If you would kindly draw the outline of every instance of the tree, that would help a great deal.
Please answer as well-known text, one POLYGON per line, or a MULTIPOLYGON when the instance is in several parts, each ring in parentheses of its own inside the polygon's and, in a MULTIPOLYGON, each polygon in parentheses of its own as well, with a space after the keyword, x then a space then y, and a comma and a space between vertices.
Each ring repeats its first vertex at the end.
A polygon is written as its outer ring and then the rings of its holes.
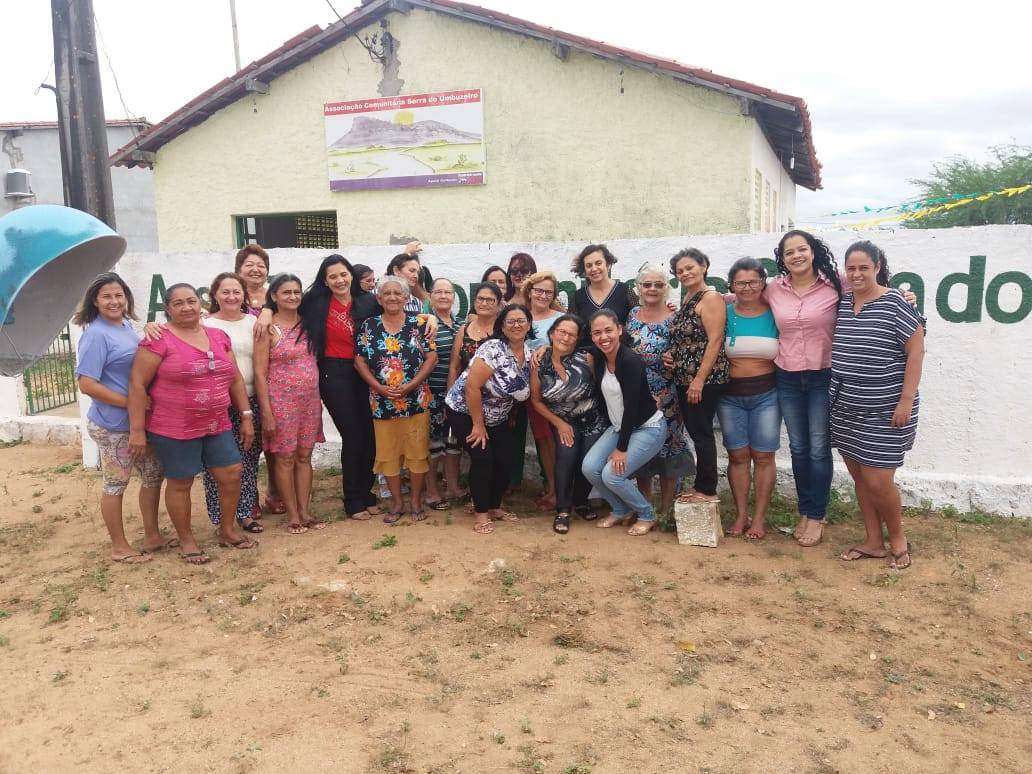
MULTIPOLYGON (((908 181, 921 188, 921 198, 925 200, 950 197, 956 194, 985 193, 1032 184, 1032 146, 1009 145, 994 146, 989 149, 990 161, 983 164, 962 156, 951 157, 948 161, 936 164, 928 178, 908 181)), ((905 220, 902 225, 911 228, 939 228, 996 224, 1032 224, 1032 190, 1013 197, 997 196, 933 214, 914 220, 905 220)))

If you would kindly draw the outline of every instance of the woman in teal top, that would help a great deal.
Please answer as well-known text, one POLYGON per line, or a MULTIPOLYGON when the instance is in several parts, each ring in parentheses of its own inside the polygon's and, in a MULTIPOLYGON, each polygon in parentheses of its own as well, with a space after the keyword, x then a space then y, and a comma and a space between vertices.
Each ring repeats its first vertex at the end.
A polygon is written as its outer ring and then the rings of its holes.
POLYGON ((743 258, 734 263, 729 272, 729 285, 737 300, 727 305, 725 348, 730 365, 730 381, 726 384, 718 406, 718 415, 725 447, 729 455, 728 479, 735 501, 737 518, 726 534, 756 540, 765 538, 765 520, 776 477, 774 455, 780 445, 781 415, 777 395, 774 360, 778 353, 778 331, 772 312, 762 298, 767 276, 763 266, 754 258, 743 258), (755 504, 751 520, 748 507, 751 478, 755 486, 755 504))

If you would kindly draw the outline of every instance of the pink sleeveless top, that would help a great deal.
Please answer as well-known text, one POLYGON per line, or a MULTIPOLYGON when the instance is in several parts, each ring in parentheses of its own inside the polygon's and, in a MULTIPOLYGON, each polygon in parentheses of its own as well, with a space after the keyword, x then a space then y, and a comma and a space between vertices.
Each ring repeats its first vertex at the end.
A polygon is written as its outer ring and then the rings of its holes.
POLYGON ((142 340, 140 346, 160 356, 162 361, 148 391, 153 403, 146 419, 146 431, 178 440, 187 440, 218 434, 231 428, 228 410, 231 403, 229 389, 238 371, 230 359, 231 343, 227 334, 219 329, 205 327, 211 350, 204 351, 180 339, 169 330, 165 330, 157 341, 142 340))

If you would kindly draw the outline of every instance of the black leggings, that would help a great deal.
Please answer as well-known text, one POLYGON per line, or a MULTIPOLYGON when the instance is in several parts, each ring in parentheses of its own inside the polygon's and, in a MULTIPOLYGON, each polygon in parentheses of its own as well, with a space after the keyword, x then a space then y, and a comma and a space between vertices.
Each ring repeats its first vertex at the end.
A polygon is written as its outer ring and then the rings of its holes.
POLYGON ((350 516, 376 504, 377 500, 372 491, 374 476, 372 471, 375 459, 375 444, 369 399, 369 388, 356 371, 352 360, 325 357, 320 364, 320 396, 330 415, 341 438, 342 487, 346 513, 350 516))
POLYGON ((581 468, 584 457, 604 432, 586 433, 574 429, 574 443, 571 448, 562 444, 557 430, 552 426, 555 449, 556 513, 569 513, 572 507, 587 506, 591 483, 584 477, 581 468))
POLYGON ((487 426, 488 441, 485 448, 473 448, 465 441, 473 426, 472 418, 466 414, 455 411, 448 407, 447 415, 455 437, 470 455, 469 486, 476 514, 500 508, 503 495, 508 486, 513 458, 513 447, 512 432, 506 421, 494 426, 487 426))
POLYGON ((677 385, 677 395, 682 418, 686 429, 694 444, 696 459, 696 474, 694 488, 698 492, 709 495, 716 494, 718 475, 716 445, 713 424, 722 391, 722 385, 704 385, 700 402, 695 404, 687 403, 687 386, 677 385))

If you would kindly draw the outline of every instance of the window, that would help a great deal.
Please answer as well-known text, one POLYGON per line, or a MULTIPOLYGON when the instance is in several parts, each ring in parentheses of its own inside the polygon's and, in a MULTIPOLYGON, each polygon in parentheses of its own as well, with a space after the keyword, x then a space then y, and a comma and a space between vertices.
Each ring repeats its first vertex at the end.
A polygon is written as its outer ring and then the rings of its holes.
POLYGON ((773 218, 771 204, 772 204, 771 199, 772 189, 769 181, 766 181, 765 186, 765 206, 766 216, 764 226, 764 230, 769 232, 773 230, 773 218))
POLYGON ((755 231, 761 231, 763 227, 762 220, 762 206, 763 178, 762 173, 758 170, 754 170, 754 217, 753 219, 755 231))
POLYGON ((772 191, 772 213, 773 231, 781 231, 778 207, 778 191, 772 191))
POLYGON ((266 248, 294 247, 338 249, 337 219, 336 212, 307 213, 236 216, 237 248, 256 242, 266 248))

